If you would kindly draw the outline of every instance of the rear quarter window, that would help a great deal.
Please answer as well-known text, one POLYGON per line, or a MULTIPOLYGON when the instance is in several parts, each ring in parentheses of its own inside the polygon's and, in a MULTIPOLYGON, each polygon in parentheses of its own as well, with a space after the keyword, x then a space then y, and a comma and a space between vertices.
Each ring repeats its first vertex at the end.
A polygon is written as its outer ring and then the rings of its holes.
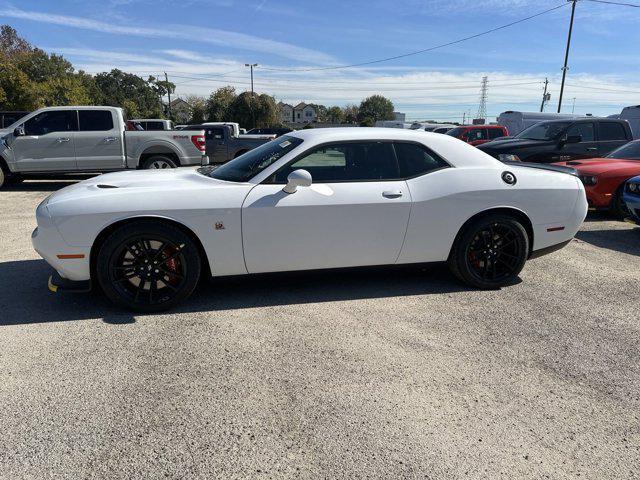
POLYGON ((79 131, 105 131, 112 130, 114 126, 112 115, 110 111, 104 110, 80 110, 78 114, 79 116, 79 131))
POLYGON ((409 178, 418 176, 443 168, 449 167, 449 164, 432 151, 421 145, 412 143, 394 142, 394 146, 399 166, 401 178, 409 178))
POLYGON ((606 141, 627 140, 626 130, 622 124, 615 122, 601 122, 599 125, 599 140, 606 141))

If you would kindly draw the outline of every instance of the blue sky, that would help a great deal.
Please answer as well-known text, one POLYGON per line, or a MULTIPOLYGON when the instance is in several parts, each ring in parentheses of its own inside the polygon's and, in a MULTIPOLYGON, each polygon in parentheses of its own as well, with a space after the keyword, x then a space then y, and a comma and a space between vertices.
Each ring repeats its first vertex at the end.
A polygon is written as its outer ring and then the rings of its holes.
MULTIPOLYGON (((12 25, 19 33, 41 48, 62 54, 76 66, 92 73, 117 68, 145 76, 166 71, 177 86, 177 95, 206 95, 220 86, 231 84, 241 91, 249 88, 249 73, 244 63, 259 63, 255 73, 255 89, 294 104, 300 101, 340 105, 359 102, 364 97, 378 92, 392 99, 398 111, 406 112, 410 119, 460 120, 464 111, 476 115, 481 78, 486 75, 489 80, 487 111, 490 118, 505 110, 538 110, 545 76, 549 78, 552 100, 548 110, 556 109, 570 10, 568 5, 553 12, 490 35, 430 52, 364 67, 333 70, 301 70, 357 63, 427 48, 486 30, 567 2, 561 0, 407 0, 387 1, 181 0, 73 0, 0 2, 0 22, 12 25)), ((619 114, 622 106, 640 104, 640 65, 638 58, 640 9, 582 1, 578 5, 563 112, 572 111, 575 96, 575 113, 619 114)))

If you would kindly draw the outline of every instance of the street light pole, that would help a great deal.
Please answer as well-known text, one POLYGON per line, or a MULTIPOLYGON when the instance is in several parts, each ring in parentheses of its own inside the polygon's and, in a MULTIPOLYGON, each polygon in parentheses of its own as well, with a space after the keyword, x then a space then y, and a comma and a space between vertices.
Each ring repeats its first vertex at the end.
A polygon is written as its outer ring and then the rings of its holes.
POLYGON ((575 12, 576 5, 578 0, 566 0, 572 2, 572 7, 570 23, 568 34, 565 56, 562 77, 561 87, 559 95, 559 99, 557 113, 561 113, 563 95, 565 83, 566 75, 568 68, 568 60, 573 27, 575 12))
POLYGON ((256 67, 259 65, 256 63, 250 64, 246 63, 244 67, 250 67, 251 77, 251 109, 253 128, 256 128, 255 114, 254 107, 254 88, 253 71, 254 67, 256 67))

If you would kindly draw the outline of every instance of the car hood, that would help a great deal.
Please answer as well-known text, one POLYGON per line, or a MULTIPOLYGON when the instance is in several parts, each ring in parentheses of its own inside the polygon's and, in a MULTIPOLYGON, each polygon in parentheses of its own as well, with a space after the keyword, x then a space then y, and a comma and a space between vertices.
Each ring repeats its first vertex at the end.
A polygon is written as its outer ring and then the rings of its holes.
POLYGON ((572 167, 582 174, 596 175, 601 173, 621 171, 620 172, 636 171, 640 173, 640 160, 631 160, 607 158, 594 158, 590 159, 574 160, 554 163, 554 165, 572 167))
POLYGON ((127 171, 103 174, 64 188, 56 192, 50 196, 47 205, 52 206, 58 203, 71 201, 76 202, 97 196, 110 197, 114 195, 154 193, 178 194, 186 190, 190 192, 200 189, 225 188, 231 188, 247 184, 241 184, 217 180, 201 174, 194 169, 188 167, 183 168, 160 170, 145 170, 127 171))
POLYGON ((479 150, 486 150, 510 152, 517 149, 522 149, 535 146, 548 145, 553 145, 554 141, 535 140, 512 137, 514 138, 499 138, 478 146, 479 150))

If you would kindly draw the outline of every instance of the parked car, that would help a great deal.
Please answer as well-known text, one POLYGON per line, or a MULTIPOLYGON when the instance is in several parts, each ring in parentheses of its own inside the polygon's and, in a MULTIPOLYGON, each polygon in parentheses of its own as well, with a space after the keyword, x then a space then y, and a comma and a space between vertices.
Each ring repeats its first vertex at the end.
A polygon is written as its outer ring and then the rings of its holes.
POLYGON ((258 146, 273 140, 276 136, 272 134, 266 135, 239 135, 233 124, 222 123, 218 124, 206 123, 197 125, 189 125, 185 128, 192 129, 204 129, 206 148, 206 152, 210 159, 211 163, 224 163, 245 153, 258 146))
POLYGON ((630 215, 629 220, 640 226, 640 176, 636 176, 627 181, 623 197, 630 215))
POLYGON ((587 115, 575 114, 563 114, 548 112, 532 112, 510 111, 506 111, 497 116, 497 123, 506 127, 511 135, 514 136, 526 129, 534 125, 543 121, 560 120, 570 120, 578 118, 585 118, 587 115))
POLYGON ((162 119, 131 119, 131 121, 140 124, 145 131, 173 130, 174 128, 172 120, 162 119))
POLYGON ((499 138, 510 135, 506 127, 499 125, 469 125, 467 126, 461 126, 448 130, 446 134, 464 141, 474 146, 481 145, 497 138, 499 138))
POLYGON ((103 175, 59 190, 42 202, 35 211, 38 225, 32 236, 34 248, 59 274, 50 279, 51 289, 85 289, 92 280, 112 301, 129 308, 148 311, 167 309, 188 297, 202 275, 220 276, 268 272, 447 261, 454 274, 471 286, 492 289, 512 284, 528 259, 559 249, 572 239, 586 216, 587 204, 582 184, 575 176, 544 169, 552 167, 507 166, 476 149, 447 136, 384 128, 339 128, 300 130, 260 146, 223 166, 156 172, 126 172, 103 175))
POLYGON ((640 175, 640 140, 628 143, 612 152, 604 158, 596 158, 554 163, 553 165, 567 166, 576 169, 585 187, 587 199, 590 207, 599 210, 608 210, 613 214, 620 217, 625 217, 628 213, 623 200, 624 186, 626 181, 635 176, 640 175))
POLYGON ((163 131, 154 132, 126 131, 122 110, 115 107, 70 107, 45 107, 26 116, 6 129, 0 130, 0 136, 3 140, 0 150, 0 187, 5 180, 18 181, 26 175, 77 172, 101 172, 137 168, 173 168, 178 166, 207 164, 208 160, 204 155, 204 134, 201 129, 181 132, 163 131))
POLYGON ((633 106, 628 106, 622 109, 621 113, 617 117, 622 120, 626 120, 629 124, 635 139, 640 138, 640 105, 635 105, 633 106))
POLYGON ((446 134, 447 133, 451 130, 457 127, 455 126, 457 125, 442 125, 430 130, 434 133, 446 134))
POLYGON ((19 120, 29 113, 28 111, 0 111, 0 128, 6 128, 19 120))
POLYGON ((498 139, 480 146, 481 150, 503 161, 522 161, 538 163, 548 163, 596 157, 603 157, 632 139, 632 134, 628 123, 623 120, 590 117, 582 119, 549 121, 540 122, 526 129, 514 137, 506 139, 498 139))
POLYGON ((284 135, 293 131, 293 129, 286 127, 268 127, 266 128, 255 128, 250 130, 245 134, 250 135, 275 135, 278 137, 284 135))

